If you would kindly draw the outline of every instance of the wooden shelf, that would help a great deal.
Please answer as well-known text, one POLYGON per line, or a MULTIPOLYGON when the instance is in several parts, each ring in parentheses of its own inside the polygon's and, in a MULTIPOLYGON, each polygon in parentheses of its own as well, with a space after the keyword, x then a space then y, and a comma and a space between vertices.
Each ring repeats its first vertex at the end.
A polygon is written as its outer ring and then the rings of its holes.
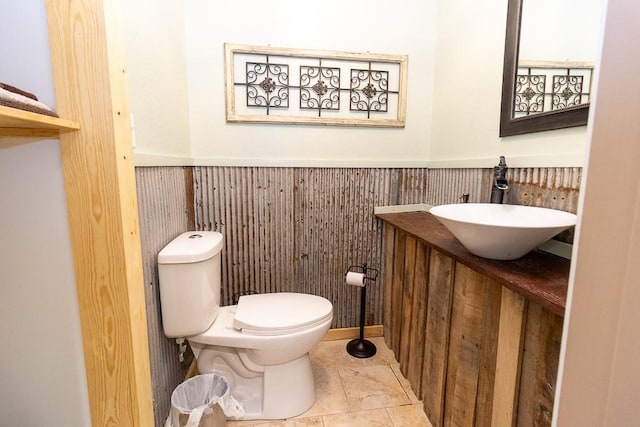
POLYGON ((8 107, 0 106, 0 136, 57 137, 61 133, 74 131, 79 129, 79 123, 67 120, 8 107))

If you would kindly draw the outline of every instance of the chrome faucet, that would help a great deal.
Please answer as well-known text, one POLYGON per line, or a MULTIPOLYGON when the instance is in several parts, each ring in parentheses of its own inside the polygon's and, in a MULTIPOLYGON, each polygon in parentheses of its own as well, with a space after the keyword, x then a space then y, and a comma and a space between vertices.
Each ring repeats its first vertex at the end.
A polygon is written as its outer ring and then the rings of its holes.
POLYGON ((491 197, 490 202, 499 204, 503 203, 504 191, 508 189, 508 183, 506 177, 507 170, 508 168, 504 156, 500 156, 498 165, 494 166, 494 176, 492 188, 491 193, 491 197))

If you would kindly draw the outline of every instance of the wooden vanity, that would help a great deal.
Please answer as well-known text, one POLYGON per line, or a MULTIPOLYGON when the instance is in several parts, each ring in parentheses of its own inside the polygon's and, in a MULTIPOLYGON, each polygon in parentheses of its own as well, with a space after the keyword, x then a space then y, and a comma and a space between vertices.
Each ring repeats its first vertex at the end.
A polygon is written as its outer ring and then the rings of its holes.
POLYGON ((519 260, 499 261, 480 258, 470 253, 437 219, 427 212, 377 214, 385 222, 384 247, 385 255, 384 276, 385 290, 384 313, 384 337, 400 364, 401 371, 411 384, 433 426, 545 426, 551 423, 570 263, 567 259, 533 251, 519 260))

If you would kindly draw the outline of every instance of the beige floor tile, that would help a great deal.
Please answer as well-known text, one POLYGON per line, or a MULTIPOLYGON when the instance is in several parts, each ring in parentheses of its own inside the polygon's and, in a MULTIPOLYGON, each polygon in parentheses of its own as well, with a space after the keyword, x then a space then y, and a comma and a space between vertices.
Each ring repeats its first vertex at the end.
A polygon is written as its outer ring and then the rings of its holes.
POLYGON ((389 365, 379 365, 359 368, 341 368, 339 371, 342 382, 351 411, 357 411, 395 406, 405 405, 410 403, 409 399, 389 365))
POLYGON ((432 426, 424 412, 421 402, 416 404, 387 408, 387 411, 393 423, 393 427, 432 427, 432 426))
POLYGON ((419 401, 401 372, 392 352, 386 345, 382 337, 368 338, 377 346, 377 355, 367 359, 358 359, 346 353, 347 340, 321 342, 310 354, 317 391, 317 401, 309 411, 297 417, 286 420, 227 421, 227 426, 232 427, 426 427, 431 427, 419 401))
POLYGON ((409 399, 410 403, 414 404, 415 403, 419 403, 420 401, 416 396, 411 387, 409 381, 405 378, 400 370, 399 364, 391 364, 391 368, 409 399))
POLYGON ((345 412, 349 411, 349 406, 338 369, 329 365, 321 365, 314 361, 312 364, 317 396, 314 406, 299 417, 305 417, 345 412))
POLYGON ((257 424, 253 425, 256 427, 323 427, 323 422, 321 417, 308 417, 306 418, 297 418, 293 419, 283 420, 270 421, 257 424))
POLYGON ((225 424, 225 426, 230 427, 252 427, 256 425, 261 422, 265 422, 266 421, 255 420, 243 421, 239 421, 227 420, 225 424))
POLYGON ((312 417, 296 418, 284 420, 264 420, 242 421, 226 421, 226 427, 235 427, 239 426, 246 427, 323 427, 322 417, 312 417))
POLYGON ((342 414, 327 415, 323 417, 324 427, 393 427, 393 423, 386 410, 382 409, 373 410, 358 412, 353 412, 342 414))
POLYGON ((349 354, 346 350, 346 345, 351 340, 345 340, 327 341, 319 343, 310 353, 310 357, 311 361, 323 366, 346 367, 359 367, 397 363, 391 350, 385 345, 382 337, 368 338, 376 346, 377 352, 373 357, 364 359, 357 358, 349 354))

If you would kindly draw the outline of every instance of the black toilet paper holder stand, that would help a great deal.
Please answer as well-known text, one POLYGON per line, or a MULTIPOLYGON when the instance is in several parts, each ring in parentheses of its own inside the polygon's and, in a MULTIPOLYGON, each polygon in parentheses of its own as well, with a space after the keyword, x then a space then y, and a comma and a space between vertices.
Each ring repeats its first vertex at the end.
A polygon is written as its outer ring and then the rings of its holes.
POLYGON ((367 267, 367 263, 363 263, 362 266, 350 266, 347 272, 355 272, 364 274, 363 285, 360 290, 361 294, 360 315, 359 338, 351 340, 346 347, 348 353, 353 356, 359 358, 368 358, 374 356, 376 353, 376 348, 374 344, 364 338, 364 334, 366 307, 366 289, 367 281, 375 282, 379 273, 378 269, 367 267))

